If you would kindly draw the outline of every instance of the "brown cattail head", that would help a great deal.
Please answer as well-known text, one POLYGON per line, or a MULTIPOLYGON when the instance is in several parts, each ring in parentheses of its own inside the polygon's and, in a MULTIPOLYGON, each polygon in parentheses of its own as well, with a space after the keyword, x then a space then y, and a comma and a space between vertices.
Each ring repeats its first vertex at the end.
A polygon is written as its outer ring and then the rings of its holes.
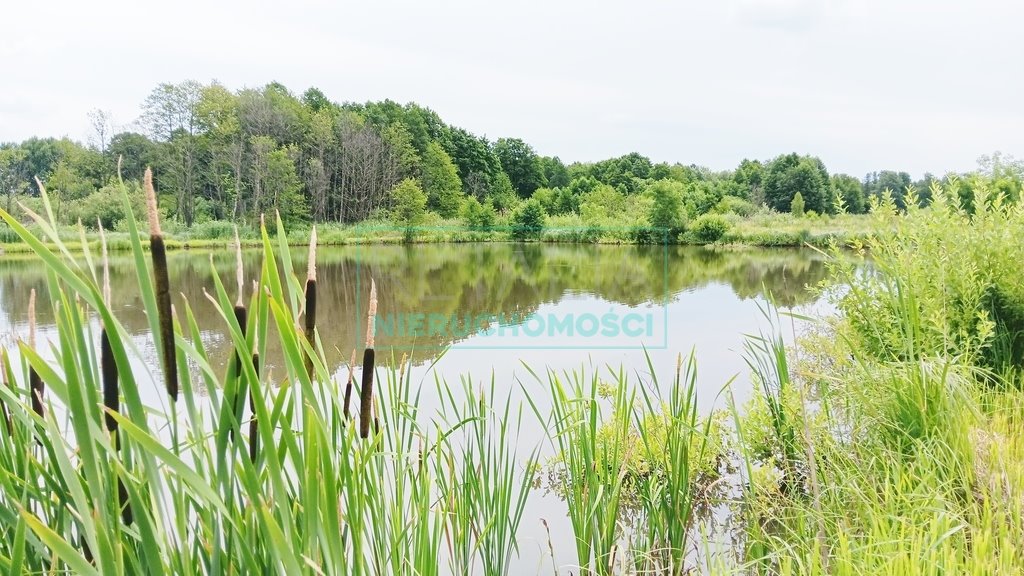
POLYGON ((161 356, 167 393, 173 400, 177 400, 179 389, 173 325, 173 309, 171 304, 169 279, 164 240, 160 231, 155 192, 152 185, 152 172, 148 167, 145 173, 144 184, 150 220, 150 249, 153 266, 154 283, 160 335, 161 356))
POLYGON ((317 236, 316 227, 313 225, 309 246, 309 251, 307 269, 307 281, 316 281, 316 262, 317 236))
POLYGON ((354 368, 356 360, 356 349, 353 349, 349 365, 348 375, 344 397, 344 403, 343 412, 346 419, 349 417, 349 409, 353 386, 354 374, 354 368))
POLYGON ((366 340, 366 348, 371 349, 374 347, 375 328, 375 319, 377 312, 377 294, 374 280, 371 277, 371 282, 368 312, 368 322, 366 340))
POLYGON ((369 436, 371 418, 373 417, 372 413, 373 403, 373 387, 375 356, 375 352, 373 348, 366 348, 364 351, 363 368, 360 392, 360 437, 364 439, 369 436))
MULTIPOLYGON (((29 383, 31 404, 34 412, 42 417, 44 414, 44 407, 43 400, 44 388, 42 380, 38 373, 34 368, 30 367, 29 372, 29 383)), ((30 292, 28 308, 29 334, 28 344, 33 349, 35 349, 36 314, 35 309, 36 294, 34 288, 30 292)))
POLYGON ((147 204, 147 208, 149 227, 151 236, 162 236, 160 225, 157 198, 153 184, 152 173, 151 169, 147 166, 144 176, 144 191, 147 204))
POLYGON ((244 287, 244 271, 241 244, 237 226, 234 227, 236 254, 236 278, 238 293, 236 304, 236 307, 244 305, 243 297, 244 287))
POLYGON ((104 328, 101 332, 100 341, 101 355, 100 362, 104 405, 108 410, 105 416, 106 427, 109 432, 116 434, 118 429, 118 423, 111 413, 119 411, 119 389, 117 368, 107 330, 104 328))
MULTIPOLYGON (((316 263, 316 245, 317 239, 315 226, 313 227, 309 247, 309 255, 305 288, 305 305, 304 309, 305 315, 305 336, 311 347, 315 347, 315 337, 317 297, 316 263)), ((305 368, 311 380, 315 374, 312 354, 305 359, 305 368)))
MULTIPOLYGON (((251 415, 249 425, 249 437, 250 461, 255 462, 258 454, 259 448, 258 421, 256 413, 254 397, 250 389, 249 400, 249 406, 251 415)), ((252 384, 254 386, 258 385, 259 365, 259 355, 253 352, 252 359, 252 363, 257 376, 257 382, 252 384)))

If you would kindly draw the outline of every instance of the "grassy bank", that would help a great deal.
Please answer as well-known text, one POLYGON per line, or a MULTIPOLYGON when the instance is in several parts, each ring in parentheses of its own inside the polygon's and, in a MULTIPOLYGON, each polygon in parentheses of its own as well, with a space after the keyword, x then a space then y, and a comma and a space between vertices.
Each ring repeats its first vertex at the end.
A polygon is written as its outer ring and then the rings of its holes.
MULTIPOLYGON (((685 245, 735 245, 770 247, 828 246, 834 243, 844 246, 867 240, 875 229, 870 215, 798 216, 765 211, 746 218, 731 214, 719 217, 721 226, 710 237, 687 229, 673 235, 660 232, 639 238, 635 226, 589 225, 577 216, 548 217, 545 227, 526 240, 550 243, 634 244, 652 242, 685 245)), ((405 229, 386 221, 370 221, 353 225, 318 224, 318 243, 324 246, 362 244, 509 242, 522 240, 507 222, 498 222, 488 230, 472 230, 458 220, 435 220, 416 227, 410 237, 405 229)), ((234 224, 216 221, 188 228, 169 225, 165 231, 167 249, 221 249, 234 244, 234 224)), ((99 249, 99 235, 96 231, 57 226, 57 234, 66 249, 80 253, 87 244, 91 250, 99 249)), ((0 254, 32 253, 32 248, 8 227, 0 235, 0 254)), ((106 232, 109 250, 126 251, 131 249, 130 233, 123 230, 106 232)), ((244 247, 259 248, 262 244, 258 229, 241 224, 239 234, 244 247)), ((310 228, 296 227, 285 234, 290 246, 305 246, 309 242, 310 228)), ((26 223, 26 228, 38 237, 45 238, 42 229, 31 223, 26 223)), ((54 250, 57 245, 50 243, 48 247, 54 250)))
POLYGON ((953 197, 939 193, 932 208, 900 214, 891 209, 877 214, 881 225, 893 226, 896 234, 873 240, 871 247, 876 274, 865 275, 836 260, 833 274, 850 288, 835 300, 841 313, 804 338, 798 350, 785 351, 776 339, 761 340, 755 346, 752 366, 763 391, 738 424, 739 444, 747 480, 742 501, 746 567, 755 572, 781 574, 1019 574, 1024 568, 1024 459, 1024 395, 1021 384, 1024 271, 1020 268, 1024 210, 984 195, 975 214, 968 214, 953 197))

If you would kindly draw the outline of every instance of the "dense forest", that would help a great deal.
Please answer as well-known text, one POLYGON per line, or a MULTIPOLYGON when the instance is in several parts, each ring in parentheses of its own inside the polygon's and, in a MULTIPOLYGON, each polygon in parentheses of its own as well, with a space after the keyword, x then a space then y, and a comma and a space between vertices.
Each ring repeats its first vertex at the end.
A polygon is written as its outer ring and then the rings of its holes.
POLYGON ((412 224, 431 212, 441 219, 459 218, 474 226, 487 227, 500 215, 516 212, 526 220, 573 213, 589 224, 609 223, 637 210, 630 200, 643 198, 649 225, 681 229, 687 221, 707 212, 748 214, 762 207, 781 212, 828 214, 866 212, 870 199, 891 190, 899 205, 908 186, 916 189, 925 203, 932 182, 955 183, 969 207, 975 178, 983 177, 1012 199, 1020 196, 1024 163, 997 154, 981 158, 977 173, 937 177, 927 174, 915 182, 907 172, 883 170, 860 177, 830 173, 820 158, 789 153, 767 160, 743 160, 734 170, 718 171, 695 165, 656 163, 636 152, 604 161, 566 164, 556 156, 541 156, 524 140, 509 137, 492 141, 446 123, 428 107, 392 102, 336 103, 314 87, 297 96, 279 83, 233 92, 218 83, 159 84, 142 103, 140 117, 126 130, 114 131, 108 114, 98 110, 89 115, 94 133, 88 146, 65 138, 32 138, 23 142, 0 144, 0 186, 8 212, 19 196, 38 196, 34 176, 45 182, 60 221, 115 228, 123 217, 123 201, 115 184, 119 158, 124 181, 138 183, 146 166, 152 166, 165 217, 185 227, 210 221, 252 222, 261 214, 277 210, 288 223, 321 222, 352 223, 380 217, 412 224))

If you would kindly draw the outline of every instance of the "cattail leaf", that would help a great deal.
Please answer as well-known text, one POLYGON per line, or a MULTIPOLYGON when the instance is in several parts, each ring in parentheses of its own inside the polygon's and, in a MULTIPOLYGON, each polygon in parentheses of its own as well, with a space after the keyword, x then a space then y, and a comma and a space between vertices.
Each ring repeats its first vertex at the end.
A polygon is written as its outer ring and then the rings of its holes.
POLYGON ((100 574, 92 564, 70 544, 54 531, 27 510, 21 509, 20 513, 22 517, 37 536, 62 560, 78 575, 87 576, 100 574))
POLYGON ((215 508, 218 513, 228 517, 232 516, 220 498, 205 479, 192 469, 192 467, 165 447, 161 441, 142 430, 123 415, 113 414, 118 421, 122 431, 128 435, 143 448, 149 451, 171 471, 189 487, 194 494, 207 504, 215 508))

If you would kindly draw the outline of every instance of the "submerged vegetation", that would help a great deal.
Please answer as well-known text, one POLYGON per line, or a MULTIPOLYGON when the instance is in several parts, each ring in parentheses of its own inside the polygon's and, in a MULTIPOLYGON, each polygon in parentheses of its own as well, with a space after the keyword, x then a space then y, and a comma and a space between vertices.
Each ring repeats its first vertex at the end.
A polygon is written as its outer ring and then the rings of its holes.
MULTIPOLYGON (((832 279, 843 286, 827 290, 839 314, 820 320, 790 349, 781 336, 788 318, 767 308, 770 329, 748 341, 746 354, 755 384, 751 402, 738 407, 726 382, 724 412, 698 413, 695 363, 680 358, 674 382, 663 384, 614 369, 601 373, 534 371, 535 382, 506 382, 496 373, 487 385, 413 382, 411 360, 377 362, 388 353, 375 340, 374 309, 389 287, 379 276, 351 296, 369 302, 362 369, 328 360, 330 309, 315 302, 330 286, 311 254, 304 283, 297 277, 282 219, 272 234, 261 224, 259 269, 239 270, 237 299, 229 295, 214 267, 207 296, 231 343, 233 360, 220 367, 203 347, 193 302, 174 297, 172 307, 161 306, 159 258, 151 260, 131 209, 125 223, 143 308, 180 388, 147 406, 140 391, 159 379, 140 369, 138 345, 112 308, 105 246, 97 260, 87 242, 81 257, 67 249, 43 189, 41 216, 30 214, 40 239, 5 211, 0 215, 48 267, 46 285, 57 336, 46 351, 31 339, 4 353, 0 402, 7 422, 0 436, 0 569, 3 573, 159 574, 282 573, 331 574, 505 574, 517 571, 526 505, 547 468, 570 521, 575 549, 550 552, 574 557, 571 573, 622 574, 750 573, 755 574, 1016 574, 1024 570, 1024 398, 1022 374, 1024 206, 980 184, 967 207, 953 184, 931 186, 928 207, 911 193, 898 202, 884 192, 871 209, 872 231, 856 249, 872 266, 855 266, 847 257, 830 259, 832 279), (718 550, 702 532, 703 511, 726 520, 733 545, 718 550), (524 418, 536 418, 547 430, 544 446, 527 446, 520 436, 524 418), (260 363, 272 344, 284 360, 271 371, 260 363), (527 406, 512 400, 515 386, 526 390, 527 406), (423 409, 428 393, 441 404, 432 414, 423 409)), ((707 218, 700 234, 718 235, 719 220, 707 218)))

